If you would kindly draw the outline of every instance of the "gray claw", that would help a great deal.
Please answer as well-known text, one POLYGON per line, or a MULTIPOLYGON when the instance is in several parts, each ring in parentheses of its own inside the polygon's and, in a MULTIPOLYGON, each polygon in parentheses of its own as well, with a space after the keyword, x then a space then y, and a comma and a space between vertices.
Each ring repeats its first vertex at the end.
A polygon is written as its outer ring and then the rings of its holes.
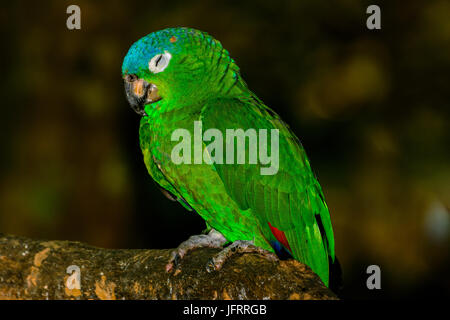
POLYGON ((239 240, 234 242, 224 249, 218 253, 208 261, 206 268, 207 272, 211 273, 211 272, 220 270, 223 266, 227 260, 237 253, 257 253, 265 258, 270 261, 279 261, 278 257, 274 253, 253 245, 253 241, 239 240))
POLYGON ((188 252, 198 248, 206 247, 215 248, 221 248, 227 241, 223 235, 217 231, 213 229, 206 235, 196 235, 192 236, 187 240, 181 243, 178 248, 171 252, 169 260, 166 266, 166 272, 170 272, 174 270, 180 270, 180 262, 188 252))

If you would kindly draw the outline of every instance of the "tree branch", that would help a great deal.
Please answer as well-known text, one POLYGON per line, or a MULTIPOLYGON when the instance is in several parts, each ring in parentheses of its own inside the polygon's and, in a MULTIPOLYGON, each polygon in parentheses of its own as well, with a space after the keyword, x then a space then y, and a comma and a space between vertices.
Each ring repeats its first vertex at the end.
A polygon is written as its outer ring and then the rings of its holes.
POLYGON ((232 257, 223 267, 221 271, 210 273, 206 271, 206 263, 213 254, 218 253, 217 249, 198 249, 187 255, 181 262, 181 271, 177 274, 167 274, 164 268, 171 250, 111 249, 103 249, 90 246, 78 242, 60 241, 40 241, 14 236, 0 234, 0 299, 336 299, 335 295, 323 285, 319 278, 309 267, 294 260, 275 262, 271 262, 258 255, 249 254, 232 257), (72 275, 66 272, 69 266, 73 266, 72 275))

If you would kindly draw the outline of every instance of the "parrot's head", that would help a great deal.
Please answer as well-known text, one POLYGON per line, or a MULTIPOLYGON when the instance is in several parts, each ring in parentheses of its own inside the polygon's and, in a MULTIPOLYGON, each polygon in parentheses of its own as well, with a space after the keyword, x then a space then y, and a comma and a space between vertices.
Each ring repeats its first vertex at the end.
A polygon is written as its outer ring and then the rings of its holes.
POLYGON ((204 32, 188 28, 169 28, 149 34, 133 44, 124 59, 122 67, 122 75, 124 80, 126 95, 131 107, 139 114, 143 116, 147 115, 149 109, 157 106, 166 105, 181 107, 200 102, 205 98, 219 96, 230 86, 240 81, 239 69, 219 42, 204 32))

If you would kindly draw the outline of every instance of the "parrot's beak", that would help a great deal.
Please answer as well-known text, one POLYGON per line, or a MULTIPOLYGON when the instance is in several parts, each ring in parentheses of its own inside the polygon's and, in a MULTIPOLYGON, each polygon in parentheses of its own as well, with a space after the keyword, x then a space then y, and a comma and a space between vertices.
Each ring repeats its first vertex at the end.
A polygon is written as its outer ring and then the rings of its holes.
POLYGON ((144 109, 145 105, 155 102, 160 100, 161 98, 158 93, 158 89, 155 85, 148 82, 142 79, 137 78, 137 76, 132 74, 128 74, 124 76, 124 81, 126 96, 129 103, 133 110, 137 113, 142 116, 147 116, 147 115, 144 109))

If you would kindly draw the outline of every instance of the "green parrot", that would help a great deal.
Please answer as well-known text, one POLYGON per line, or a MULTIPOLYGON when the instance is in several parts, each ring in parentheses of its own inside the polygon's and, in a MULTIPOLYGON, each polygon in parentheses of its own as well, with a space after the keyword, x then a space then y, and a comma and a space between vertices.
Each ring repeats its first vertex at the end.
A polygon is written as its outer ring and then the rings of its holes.
POLYGON ((166 268, 168 272, 174 270, 188 251, 203 246, 223 248, 207 265, 209 271, 218 270, 231 255, 237 252, 257 252, 270 259, 281 257, 291 257, 309 266, 321 279, 325 285, 329 286, 330 266, 335 261, 335 247, 331 220, 321 187, 311 169, 309 161, 299 140, 279 116, 250 91, 240 74, 238 66, 220 42, 204 32, 189 28, 170 28, 149 34, 132 45, 123 61, 122 71, 127 99, 132 108, 141 116, 139 135, 144 161, 149 173, 168 197, 181 203, 186 209, 195 211, 205 220, 208 233, 191 237, 180 245, 172 254, 166 268), (241 129, 245 133, 244 142, 233 144, 236 137, 229 138, 227 134, 241 129), (259 133, 259 142, 253 139, 252 133, 259 133), (269 152, 273 157, 269 169, 268 158, 269 152), (255 160, 255 151, 259 147, 259 159, 255 160), (227 150, 227 155, 220 157, 220 150, 227 150), (264 138, 263 132, 270 133, 270 138, 264 138), (184 144, 180 146, 181 137, 184 144))

